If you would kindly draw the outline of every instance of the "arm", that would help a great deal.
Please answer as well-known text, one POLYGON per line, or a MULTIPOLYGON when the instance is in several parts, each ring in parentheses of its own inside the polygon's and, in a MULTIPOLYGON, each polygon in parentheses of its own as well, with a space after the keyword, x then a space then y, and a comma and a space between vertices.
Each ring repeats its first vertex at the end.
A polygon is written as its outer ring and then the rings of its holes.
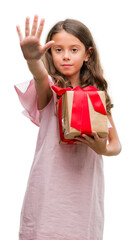
POLYGON ((118 155, 121 151, 121 147, 122 149, 121 145, 117 132, 116 128, 111 115, 109 115, 108 118, 112 126, 112 127, 109 132, 108 139, 109 143, 107 144, 105 154, 103 155, 109 156, 118 155))
POLYGON ((114 123, 111 115, 108 116, 110 122, 112 126, 112 129, 110 129, 108 137, 104 138, 100 138, 95 131, 91 134, 94 136, 94 139, 87 135, 83 134, 83 138, 75 138, 80 141, 76 143, 80 144, 84 144, 88 146, 93 149, 96 153, 101 155, 110 156, 118 155, 121 151, 121 144, 119 140, 119 139, 114 123), (107 145, 107 141, 108 139, 108 143, 107 145))
POLYGON ((41 20, 40 24, 38 29, 37 30, 38 20, 38 16, 35 16, 34 19, 32 29, 30 34, 30 27, 29 18, 26 18, 25 29, 25 35, 24 39, 20 30, 19 26, 17 26, 17 32, 20 40, 20 44, 24 57, 27 61, 28 67, 33 76, 35 81, 35 85, 38 96, 38 108, 41 109, 45 107, 51 98, 52 96, 52 92, 49 86, 48 77, 48 73, 41 59, 42 56, 45 52, 48 49, 54 44, 54 40, 49 42, 43 46, 40 43, 40 38, 43 30, 44 24, 44 19, 41 20))

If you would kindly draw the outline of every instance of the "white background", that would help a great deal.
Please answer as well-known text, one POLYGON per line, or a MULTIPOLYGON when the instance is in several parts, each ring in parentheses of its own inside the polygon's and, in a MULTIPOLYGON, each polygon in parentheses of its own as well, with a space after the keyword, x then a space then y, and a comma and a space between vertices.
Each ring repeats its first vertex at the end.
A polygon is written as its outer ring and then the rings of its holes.
POLYGON ((9 239, 18 240, 19 219, 22 203, 29 173, 33 158, 38 130, 39 129, 21 114, 22 109, 14 89, 15 84, 31 79, 32 77, 28 70, 20 49, 19 44, 18 37, 16 33, 16 24, 19 24, 24 31, 24 21, 26 16, 33 18, 34 14, 38 15, 45 18, 45 27, 42 40, 43 42, 50 28, 58 21, 67 18, 74 18, 80 20, 88 26, 92 33, 98 49, 105 77, 109 84, 109 90, 114 106, 112 113, 123 148, 121 154, 115 157, 104 157, 105 191, 105 223, 104 240, 132 240, 136 239, 136 196, 135 192, 136 186, 136 160, 135 153, 136 143, 135 139, 136 131, 135 97, 136 93, 135 88, 136 75, 135 71, 136 67, 136 24, 136 9, 133 0, 111 0, 75 1, 71 0, 67 1, 61 0, 56 1, 28 0, 19 1, 15 0, 8 1, 4 0, 0 7, 0 107, 1 111, 0 120, 0 215, 0 239, 5 240, 9 239))

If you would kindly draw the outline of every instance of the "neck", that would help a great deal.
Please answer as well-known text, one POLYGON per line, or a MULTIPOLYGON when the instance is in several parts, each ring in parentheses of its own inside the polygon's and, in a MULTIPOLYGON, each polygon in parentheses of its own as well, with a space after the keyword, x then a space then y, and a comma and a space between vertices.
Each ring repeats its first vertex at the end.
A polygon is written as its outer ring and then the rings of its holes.
POLYGON ((69 81, 70 81, 73 88, 77 87, 78 85, 80 88, 80 84, 81 86, 79 75, 78 77, 74 76, 73 77, 69 77, 69 81))

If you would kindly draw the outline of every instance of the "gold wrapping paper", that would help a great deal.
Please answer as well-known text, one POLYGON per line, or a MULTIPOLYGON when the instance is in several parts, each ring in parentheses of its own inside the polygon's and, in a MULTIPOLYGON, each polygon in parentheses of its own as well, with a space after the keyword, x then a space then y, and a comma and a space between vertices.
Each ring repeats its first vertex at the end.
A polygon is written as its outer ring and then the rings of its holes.
MULTIPOLYGON (((73 97, 74 91, 67 91, 62 97, 62 124, 64 136, 64 138, 69 139, 73 139, 78 136, 80 136, 81 132, 78 130, 70 126, 71 122, 72 105, 73 101, 73 97)), ((104 115, 95 111, 93 107, 92 103, 89 97, 88 95, 89 111, 92 131, 96 131, 99 136, 102 137, 106 137, 108 134, 108 128, 107 115, 104 115)), ((102 101, 105 108, 106 108, 105 97, 105 92, 103 91, 98 91, 98 93, 102 101)), ((86 117, 85 115, 84 118, 86 117)), ((80 102, 79 104, 81 104, 80 102)), ((80 95, 80 92, 79 93, 80 95)))

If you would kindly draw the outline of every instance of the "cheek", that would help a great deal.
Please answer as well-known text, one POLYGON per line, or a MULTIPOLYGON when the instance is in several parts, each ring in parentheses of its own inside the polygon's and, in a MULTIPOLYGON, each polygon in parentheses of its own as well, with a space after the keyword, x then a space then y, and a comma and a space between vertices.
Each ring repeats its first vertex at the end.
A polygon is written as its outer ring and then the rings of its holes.
POLYGON ((75 59, 76 66, 77 65, 82 67, 83 64, 85 59, 85 55, 83 54, 79 54, 81 55, 77 55, 75 59))
POLYGON ((77 68, 81 68, 83 66, 84 60, 83 61, 81 57, 80 61, 79 58, 76 62, 75 60, 75 65, 77 68))
POLYGON ((57 56, 52 56, 52 59, 55 67, 57 67, 58 63, 58 58, 55 57, 57 56))
POLYGON ((56 65, 58 64, 60 59, 58 55, 52 55, 52 58, 55 66, 56 65))

